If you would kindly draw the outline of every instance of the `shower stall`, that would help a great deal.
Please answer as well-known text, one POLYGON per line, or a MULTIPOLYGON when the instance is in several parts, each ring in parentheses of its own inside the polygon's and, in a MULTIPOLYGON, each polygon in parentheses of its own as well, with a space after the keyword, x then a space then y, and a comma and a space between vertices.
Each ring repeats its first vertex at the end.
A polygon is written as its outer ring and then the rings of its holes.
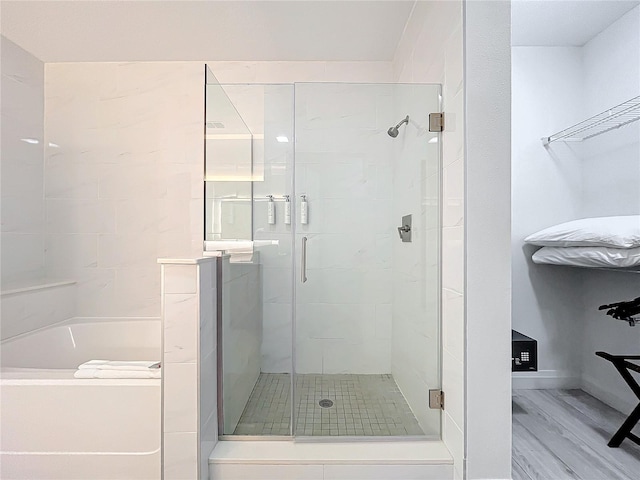
POLYGON ((442 111, 440 85, 318 83, 221 85, 207 68, 205 145, 206 151, 205 248, 220 255, 218 342, 218 383, 219 433, 224 437, 247 436, 296 437, 440 437, 440 411, 429 407, 430 392, 440 390, 440 242, 441 134, 429 127, 429 114, 442 111))

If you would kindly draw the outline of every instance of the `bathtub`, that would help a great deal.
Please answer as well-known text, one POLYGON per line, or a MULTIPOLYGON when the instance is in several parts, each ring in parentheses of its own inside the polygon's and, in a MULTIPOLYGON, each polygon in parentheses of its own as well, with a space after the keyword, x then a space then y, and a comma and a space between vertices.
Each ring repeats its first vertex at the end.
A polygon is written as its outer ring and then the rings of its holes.
POLYGON ((61 480, 160 479, 161 389, 160 379, 75 379, 73 375, 78 365, 91 359, 128 360, 160 360, 161 329, 159 319, 100 319, 76 318, 6 340, 0 346, 0 407, 0 478, 61 480))

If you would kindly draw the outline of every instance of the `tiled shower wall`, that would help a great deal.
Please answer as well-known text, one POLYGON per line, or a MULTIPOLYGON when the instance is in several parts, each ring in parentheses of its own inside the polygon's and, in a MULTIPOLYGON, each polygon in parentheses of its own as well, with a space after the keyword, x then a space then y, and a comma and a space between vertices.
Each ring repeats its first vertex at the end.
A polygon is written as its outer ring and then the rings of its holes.
POLYGON ((2 139, 2 159, 1 210, 2 284, 38 278, 44 276, 44 213, 43 190, 44 186, 43 163, 44 127, 44 63, 4 37, 0 37, 2 65, 2 139), (38 143, 28 143, 23 140, 30 140, 38 143))
POLYGON ((49 276, 70 278, 78 281, 78 316, 160 316, 160 271, 155 259, 159 257, 199 257, 202 253, 203 223, 203 144, 202 137, 204 64, 195 63, 68 63, 46 64, 46 86, 45 119, 46 141, 58 146, 45 149, 46 271, 49 276))
POLYGON ((296 302, 296 373, 353 374, 391 373, 391 313, 392 293, 391 256, 396 224, 392 217, 393 147, 394 140, 386 134, 387 128, 398 121, 393 115, 393 89, 391 85, 304 84, 296 86, 296 194, 307 194, 309 204, 309 223, 297 227, 296 242, 299 246, 303 236, 308 237, 307 252, 307 282, 298 286, 296 302))

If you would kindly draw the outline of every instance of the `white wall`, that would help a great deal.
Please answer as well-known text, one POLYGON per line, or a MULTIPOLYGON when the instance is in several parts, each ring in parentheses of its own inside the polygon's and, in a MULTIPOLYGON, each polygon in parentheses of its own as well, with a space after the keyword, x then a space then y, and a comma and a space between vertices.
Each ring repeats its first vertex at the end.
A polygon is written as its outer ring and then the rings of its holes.
POLYGON ((464 433, 465 428, 464 383, 465 342, 464 325, 464 203, 464 122, 463 45, 463 5, 461 1, 433 2, 417 2, 398 47, 394 61, 394 79, 399 82, 438 83, 443 84, 443 106, 446 118, 442 149, 442 273, 442 386, 446 396, 446 406, 442 418, 442 437, 454 457, 456 478, 464 478, 464 433))
MULTIPOLYGON (((623 323, 612 320, 596 309, 599 305, 636 298, 640 291, 640 275, 611 272, 589 272, 584 272, 584 289, 582 293, 582 305, 577 314, 583 319, 584 339, 581 358, 584 389, 616 408, 628 413, 637 403, 637 399, 609 362, 595 356, 594 352, 600 350, 615 354, 637 354, 640 343, 640 331, 623 323)), ((636 123, 614 132, 584 142, 582 174, 584 184, 581 216, 640 214, 640 124, 636 123)), ((584 100, 585 118, 625 101, 640 94, 640 7, 636 7, 598 35, 583 47, 585 92, 584 100)))
POLYGON ((1 281, 4 287, 9 287, 12 282, 35 279, 44 276, 44 176, 43 172, 44 118, 44 63, 3 36, 0 41, 2 63, 1 114, 2 127, 1 140, 1 167, 2 171, 1 186, 1 262, 2 266, 1 281), (34 139, 39 143, 29 144, 20 139, 34 139))
POLYGON ((540 139, 583 120, 582 104, 584 86, 582 68, 582 49, 578 47, 523 47, 512 47, 512 279, 513 287, 512 328, 538 341, 538 373, 514 374, 514 388, 573 388, 578 387, 581 367, 582 320, 576 312, 582 290, 581 271, 576 269, 556 269, 533 264, 530 256, 538 248, 524 245, 523 240, 527 235, 552 225, 579 218, 581 213, 583 180, 580 173, 581 161, 573 145, 558 143, 544 149, 540 139))
POLYGON ((203 224, 203 144, 202 140, 204 64, 194 63, 73 63, 46 64, 46 140, 60 147, 45 149, 46 205, 46 271, 49 276, 72 278, 78 281, 78 314, 85 316, 160 316, 160 272, 155 260, 159 257, 199 256, 202 252, 203 224))
POLYGON ((465 231, 466 389, 466 479, 511 479, 511 389, 509 360, 511 356, 511 224, 510 220, 511 208, 511 47, 511 4, 507 1, 467 1, 465 5, 465 187, 465 231))

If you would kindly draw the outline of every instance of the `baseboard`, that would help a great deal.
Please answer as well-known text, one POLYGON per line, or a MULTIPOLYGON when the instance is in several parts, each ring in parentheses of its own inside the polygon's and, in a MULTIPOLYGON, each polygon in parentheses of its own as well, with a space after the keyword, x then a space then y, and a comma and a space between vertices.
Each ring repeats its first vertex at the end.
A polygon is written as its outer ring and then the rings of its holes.
POLYGON ((575 375, 570 372, 559 370, 540 370, 536 372, 512 372, 512 389, 516 390, 521 389, 571 389, 580 388, 582 384, 580 377, 575 375))
POLYGON ((615 393, 610 390, 599 387, 597 384, 588 378, 583 378, 581 388, 586 392, 595 397, 604 403, 621 412, 627 414, 633 410, 636 407, 637 403, 630 402, 624 398, 615 393))

